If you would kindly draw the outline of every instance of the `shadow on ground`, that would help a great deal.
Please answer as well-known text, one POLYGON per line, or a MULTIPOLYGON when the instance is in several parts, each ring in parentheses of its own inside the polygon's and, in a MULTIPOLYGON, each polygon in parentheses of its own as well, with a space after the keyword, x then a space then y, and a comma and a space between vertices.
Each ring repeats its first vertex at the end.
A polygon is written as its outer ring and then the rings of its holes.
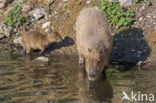
POLYGON ((144 37, 145 35, 142 29, 136 28, 132 28, 128 29, 121 31, 114 35, 113 39, 114 39, 113 45, 112 52, 110 56, 110 60, 113 61, 123 64, 127 64, 129 68, 126 69, 130 69, 133 63, 134 64, 135 64, 140 61, 144 61, 150 56, 151 50, 147 43, 147 42, 144 37))
POLYGON ((67 36, 60 42, 54 42, 50 44, 46 47, 45 52, 49 53, 56 49, 61 49, 59 48, 70 46, 74 44, 75 43, 73 39, 67 36))

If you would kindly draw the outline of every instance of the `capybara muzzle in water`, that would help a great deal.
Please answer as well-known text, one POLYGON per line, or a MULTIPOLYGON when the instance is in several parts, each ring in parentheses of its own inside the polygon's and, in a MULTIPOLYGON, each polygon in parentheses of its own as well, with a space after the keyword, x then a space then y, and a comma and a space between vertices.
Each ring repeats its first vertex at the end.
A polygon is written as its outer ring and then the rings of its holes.
POLYGON ((85 67, 88 77, 89 80, 93 81, 97 80, 98 77, 104 69, 105 65, 107 64, 108 58, 112 48, 112 38, 109 25, 106 20, 106 18, 103 12, 101 11, 96 7, 89 7, 91 8, 86 8, 81 11, 80 14, 77 19, 76 24, 76 31, 77 37, 76 35, 78 53, 79 55, 79 61, 80 67, 85 67))

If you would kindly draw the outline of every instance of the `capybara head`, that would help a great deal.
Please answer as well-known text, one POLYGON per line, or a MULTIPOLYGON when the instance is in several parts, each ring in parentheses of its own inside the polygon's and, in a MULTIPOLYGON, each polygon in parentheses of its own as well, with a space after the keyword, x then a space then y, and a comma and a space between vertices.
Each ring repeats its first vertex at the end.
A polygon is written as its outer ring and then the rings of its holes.
POLYGON ((85 66, 86 70, 86 71, 88 75, 88 79, 92 81, 95 81, 103 70, 105 65, 107 61, 105 59, 105 49, 104 48, 96 49, 95 48, 93 49, 88 48, 88 52, 89 52, 88 56, 86 58, 86 63, 85 61, 86 65, 85 63, 86 67, 85 66))
POLYGON ((57 32, 55 32, 51 29, 48 30, 48 35, 50 39, 50 42, 59 42, 63 39, 62 38, 57 32))

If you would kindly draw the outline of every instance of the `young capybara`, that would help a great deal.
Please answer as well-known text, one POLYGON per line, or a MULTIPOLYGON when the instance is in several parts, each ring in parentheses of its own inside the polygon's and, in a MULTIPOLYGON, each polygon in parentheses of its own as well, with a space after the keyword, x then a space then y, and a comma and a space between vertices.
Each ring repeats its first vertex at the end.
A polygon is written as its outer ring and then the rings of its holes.
POLYGON ((60 35, 55 32, 53 32, 50 30, 49 29, 48 33, 43 34, 37 31, 34 31, 24 32, 20 35, 22 35, 22 45, 26 51, 27 54, 29 54, 32 48, 33 49, 40 49, 41 51, 42 52, 43 52, 46 46, 52 42, 60 42, 62 39, 60 35))
POLYGON ((91 8, 86 8, 81 11, 80 14, 77 19, 76 24, 76 31, 77 37, 76 35, 78 53, 79 55, 79 63, 81 67, 84 67, 84 63, 85 64, 85 68, 87 73, 88 77, 89 80, 94 81, 98 78, 99 74, 104 70, 105 65, 107 65, 107 61, 112 48, 112 44, 113 38, 112 38, 110 30, 109 25, 106 20, 106 18, 103 12, 101 11, 96 7, 89 7, 91 8))

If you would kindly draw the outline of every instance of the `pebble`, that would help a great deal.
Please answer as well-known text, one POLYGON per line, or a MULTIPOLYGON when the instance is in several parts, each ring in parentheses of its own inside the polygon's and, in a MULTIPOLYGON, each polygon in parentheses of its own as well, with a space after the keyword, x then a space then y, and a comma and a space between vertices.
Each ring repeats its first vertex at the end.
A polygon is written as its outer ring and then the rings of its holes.
POLYGON ((22 42, 22 37, 21 36, 19 37, 15 37, 13 41, 14 44, 21 44, 22 42))
POLYGON ((85 2, 88 4, 89 4, 92 2, 90 1, 85 2))
POLYGON ((62 0, 63 2, 67 2, 69 0, 62 0))
POLYGON ((36 21, 37 20, 44 16, 45 16, 46 18, 47 14, 44 8, 37 8, 29 12, 29 15, 33 15, 31 16, 35 17, 36 21))
POLYGON ((10 37, 11 33, 13 29, 12 27, 7 27, 9 28, 6 28, 4 34, 7 36, 5 37, 10 37))
POLYGON ((50 21, 47 22, 42 24, 42 27, 43 29, 50 26, 50 21))
POLYGON ((143 17, 140 17, 139 20, 142 21, 143 21, 143 17))
POLYGON ((120 5, 124 6, 128 6, 132 4, 132 0, 117 0, 120 4, 120 5))
POLYGON ((49 59, 47 57, 41 56, 37 58, 32 61, 38 61, 45 62, 45 63, 49 62, 49 59))
POLYGON ((4 34, 0 34, 0 39, 2 39, 6 36, 4 34))
POLYGON ((0 3, 0 9, 4 8, 6 6, 5 3, 0 3))

